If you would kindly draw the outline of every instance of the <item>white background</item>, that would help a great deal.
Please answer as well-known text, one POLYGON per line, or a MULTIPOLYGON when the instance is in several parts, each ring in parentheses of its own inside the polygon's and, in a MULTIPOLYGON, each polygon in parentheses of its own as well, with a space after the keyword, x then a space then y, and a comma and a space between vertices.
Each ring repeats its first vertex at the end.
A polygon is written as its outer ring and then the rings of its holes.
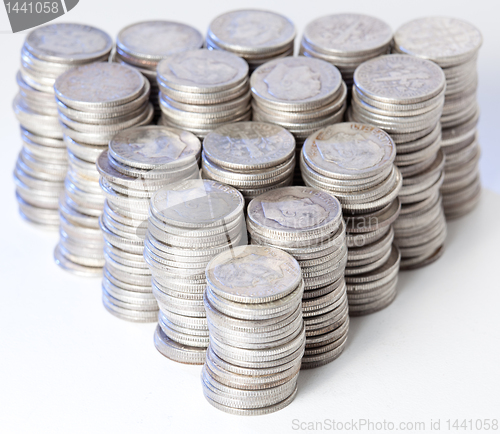
POLYGON ((19 53, 25 34, 10 35, 6 14, 0 10, 0 40, 2 61, 0 71, 0 106, 2 170, 0 174, 1 204, 0 257, 2 297, 0 304, 0 433, 31 433, 226 432, 294 432, 294 419, 300 422, 343 421, 366 419, 399 423, 424 422, 428 433, 431 421, 440 420, 441 431, 447 432, 447 419, 500 419, 499 281, 500 211, 500 164, 499 124, 500 30, 498 1, 354 1, 348 2, 316 1, 181 1, 81 0, 74 10, 60 20, 93 24, 114 36, 126 24, 145 19, 165 19, 189 23, 204 33, 211 19, 224 11, 243 7, 268 8, 284 13, 296 23, 299 38, 306 23, 321 15, 343 11, 368 13, 386 20, 394 28, 415 17, 430 15, 449 15, 470 21, 483 31, 484 41, 479 60, 481 119, 479 129, 482 149, 481 170, 485 191, 480 205, 471 215, 450 224, 446 253, 438 263, 418 271, 401 274, 398 299, 387 309, 372 316, 352 319, 349 342, 345 353, 329 366, 301 373, 297 398, 288 408, 270 416, 247 418, 231 416, 212 408, 203 399, 199 377, 200 368, 174 364, 157 353, 152 342, 154 324, 131 324, 114 318, 101 307, 99 279, 83 279, 66 274, 53 264, 52 253, 58 234, 41 232, 18 218, 11 173, 21 145, 11 103, 16 92, 15 75, 19 62, 19 53))

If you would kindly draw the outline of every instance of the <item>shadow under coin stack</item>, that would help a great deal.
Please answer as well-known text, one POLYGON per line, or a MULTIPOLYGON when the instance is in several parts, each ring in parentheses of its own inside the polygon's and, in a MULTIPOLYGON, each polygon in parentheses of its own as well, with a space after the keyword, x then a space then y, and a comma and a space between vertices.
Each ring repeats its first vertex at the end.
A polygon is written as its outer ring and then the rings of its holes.
POLYGON ((395 51, 431 60, 441 66, 446 77, 446 90, 444 107, 441 119, 442 131, 441 148, 446 157, 444 172, 444 181, 441 188, 445 216, 450 219, 463 216, 472 210, 479 201, 481 189, 478 163, 480 155, 480 148, 477 138, 477 125, 479 117, 479 108, 477 102, 477 60, 479 48, 482 44, 482 36, 479 30, 469 23, 455 19, 443 17, 430 17, 414 20, 401 26, 394 35, 395 51))
POLYGON ((372 313, 387 307, 395 298, 397 290, 397 271, 389 282, 383 279, 386 267, 399 268, 399 250, 393 245, 394 233, 391 225, 399 215, 400 205, 398 197, 402 184, 402 177, 397 167, 393 164, 396 154, 395 144, 387 133, 371 126, 354 123, 341 123, 320 130, 312 135, 306 140, 301 157, 302 173, 306 184, 326 191, 333 195, 340 201, 346 222, 348 257, 345 273, 350 316, 357 316, 372 313), (372 282, 369 286, 357 286, 362 281, 372 282))
POLYGON ((295 140, 292 134, 285 129, 279 126, 261 122, 240 122, 223 126, 209 133, 203 141, 203 153, 202 164, 203 178, 216 180, 237 188, 244 197, 247 204, 255 197, 267 191, 283 186, 292 185, 295 165, 295 140))
POLYGON ((116 50, 113 55, 113 61, 137 68, 148 80, 151 86, 150 101, 155 109, 155 120, 159 119, 161 112, 159 102, 159 89, 156 78, 156 69, 159 62, 170 55, 179 52, 187 50, 201 48, 203 44, 203 37, 199 31, 188 25, 175 22, 156 20, 135 23, 126 27, 119 32, 116 42, 116 50))
POLYGON ((251 72, 264 63, 277 58, 293 56, 295 34, 295 25, 287 18, 274 12, 261 10, 237 10, 220 15, 210 23, 206 39, 207 48, 213 50, 222 50, 230 52, 246 60, 251 72))
POLYGON ((99 175, 95 163, 101 152, 107 148, 109 142, 115 134, 124 129, 150 123, 153 116, 153 108, 149 102, 149 82, 137 71, 127 66, 109 63, 96 63, 75 68, 61 75, 57 80, 54 87, 58 103, 60 121, 63 127, 64 139, 68 146, 69 168, 65 183, 65 190, 59 205, 61 225, 60 230, 60 241, 54 252, 56 263, 66 270, 85 276, 98 276, 102 274, 104 241, 99 225, 99 218, 102 212, 105 198, 99 186, 99 175))
POLYGON ((398 197, 402 204, 400 215, 394 224, 395 242, 401 253, 401 269, 410 269, 424 266, 438 259, 442 253, 447 230, 442 205, 440 190, 444 177, 444 156, 440 148, 441 135, 439 123, 443 107, 446 83, 444 74, 439 66, 427 60, 400 54, 394 54, 381 57, 365 62, 356 69, 354 77, 353 98, 349 113, 350 119, 360 122, 374 125, 389 133, 396 144, 397 154, 395 162, 403 176, 403 186, 398 197))
POLYGON ((293 256, 298 262, 301 268, 305 286, 302 302, 302 307, 306 333, 306 346, 301 369, 314 368, 328 363, 336 359, 342 352, 346 343, 349 325, 348 304, 344 274, 347 257, 345 230, 340 203, 333 195, 316 189, 295 186, 282 188, 270 191, 252 200, 248 208, 247 225, 253 245, 264 245, 279 248, 293 256))
POLYGON ((59 120, 53 85, 58 76, 69 69, 79 65, 106 60, 112 47, 112 40, 107 34, 96 28, 78 24, 62 23, 42 26, 29 33, 24 43, 21 53, 21 69, 16 76, 19 92, 13 103, 14 112, 21 125, 21 133, 23 148, 19 156, 14 172, 17 199, 21 216, 29 221, 43 226, 57 228, 59 224, 58 199, 64 188, 64 180, 68 167, 66 148, 59 120))
POLYGON ((143 257, 145 232, 150 200, 153 194, 167 184, 181 180, 199 177, 198 164, 201 147, 199 139, 191 133, 162 126, 145 126, 125 130, 117 134, 109 143, 109 150, 103 151, 97 162, 97 168, 101 176, 100 184, 106 200, 100 222, 100 226, 104 236, 104 253, 105 263, 102 287, 104 307, 113 314, 123 319, 140 322, 157 321, 158 315, 158 304, 152 292, 151 273, 143 257))
POLYGON ((168 358, 177 362, 188 364, 203 364, 208 344, 208 330, 202 296, 206 286, 205 267, 215 255, 240 244, 246 244, 245 222, 243 213, 244 201, 242 195, 234 188, 213 181, 197 179, 184 181, 172 184, 160 190, 152 196, 150 207, 150 213, 145 242, 144 257, 151 270, 153 293, 157 299, 160 308, 159 323, 155 333, 155 345, 159 352, 168 358))
POLYGON ((168 57, 160 62, 157 69, 157 77, 160 90, 160 103, 162 114, 159 124, 175 127, 190 131, 202 139, 212 130, 231 122, 250 120, 251 114, 251 107, 250 103, 251 95, 248 82, 248 66, 245 61, 232 53, 202 49, 185 51, 168 57))
MULTIPOLYGON (((310 134, 321 127, 342 121, 345 112, 347 89, 337 68, 325 61, 303 57, 278 59, 268 62, 255 70, 250 79, 252 94, 253 120, 272 123, 284 127, 295 136, 297 147, 296 151, 298 156, 303 142, 310 134)), ((294 186, 302 183, 299 166, 295 166, 294 186)))
POLYGON ((210 343, 202 373, 202 384, 204 396, 211 405, 225 412, 240 415, 260 415, 275 412, 289 405, 296 396, 297 384, 305 342, 305 330, 302 317, 301 302, 304 286, 299 265, 293 257, 278 249, 261 246, 241 246, 217 255, 208 265, 206 271, 207 287, 204 298, 210 337, 210 343))
POLYGON ((392 37, 392 31, 388 24, 377 18, 368 15, 345 13, 331 15, 318 18, 307 25, 301 41, 300 54, 306 56, 324 60, 334 65, 340 70, 343 79, 350 91, 353 84, 353 75, 356 67, 365 61, 390 52, 392 37))

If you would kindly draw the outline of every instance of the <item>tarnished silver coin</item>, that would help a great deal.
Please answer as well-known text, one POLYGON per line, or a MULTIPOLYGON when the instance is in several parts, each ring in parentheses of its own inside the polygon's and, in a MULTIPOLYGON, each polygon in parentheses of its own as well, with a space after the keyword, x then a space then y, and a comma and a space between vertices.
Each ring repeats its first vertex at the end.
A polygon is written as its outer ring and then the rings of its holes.
POLYGON ((210 261, 206 270, 207 281, 214 290, 224 298, 241 303, 264 303, 279 299, 289 294, 297 288, 302 278, 299 264, 292 256, 276 248, 260 246, 240 246, 220 254, 210 261))
POLYGON ((392 32, 390 27, 386 23, 379 19, 368 15, 348 13, 343 13, 321 17, 309 23, 304 30, 303 40, 314 49, 325 54, 357 55, 357 56, 365 54, 389 45, 392 39, 392 32))
POLYGON ((354 81, 357 88, 370 97, 376 100, 388 103, 411 104, 427 100, 439 94, 445 87, 446 83, 444 74, 441 68, 434 63, 427 60, 405 55, 394 54, 379 57, 365 62, 358 67, 354 74, 354 81))
POLYGON ((57 23, 39 27, 32 31, 26 39, 24 46, 31 54, 44 61, 73 64, 85 63, 108 56, 112 48, 113 42, 109 35, 97 28, 85 25, 72 23, 57 23))
POLYGON ((158 80, 173 89, 180 91, 194 93, 210 93, 221 92, 234 87, 245 80, 248 74, 248 65, 244 60, 229 52, 204 50, 191 50, 172 55, 161 61, 158 65, 157 71, 158 75, 158 80))
POLYGON ((295 35, 295 26, 290 20, 279 14, 270 11, 260 10, 238 10, 225 13, 219 16, 212 21, 209 26, 207 38, 210 43, 216 45, 222 49, 235 52, 239 54, 272 53, 278 51, 283 47, 287 47, 293 42, 295 35))
POLYGON ((124 130, 113 137, 109 144, 109 152, 112 157, 123 164, 133 167, 144 169, 160 169, 162 170, 178 168, 182 166, 186 166, 196 161, 200 152, 201 144, 198 138, 191 133, 182 130, 161 126, 144 126, 124 130))
POLYGON ((396 147, 390 136, 382 130, 368 125, 353 123, 339 123, 322 129, 311 135, 304 144, 303 151, 304 158, 311 167, 321 174, 332 177, 345 178, 367 178, 380 172, 392 164, 396 156, 396 147))
POLYGON ((255 70, 250 79, 251 88, 254 98, 265 103, 276 107, 284 111, 307 111, 323 106, 335 98, 341 88, 342 78, 340 73, 336 67, 321 60, 303 57, 277 59, 266 63, 255 70))
POLYGON ((154 66, 162 59, 177 52, 200 48, 203 43, 203 37, 199 31, 188 25, 169 21, 158 20, 154 21, 147 21, 131 24, 120 31, 117 37, 117 49, 130 56, 137 59, 139 66, 149 66, 149 62, 154 66))
POLYGON ((280 164, 290 159, 295 151, 295 139, 287 130, 279 126, 261 122, 238 122, 217 128, 206 136, 203 142, 203 150, 208 159, 221 166, 235 170, 255 170, 269 168, 280 164))

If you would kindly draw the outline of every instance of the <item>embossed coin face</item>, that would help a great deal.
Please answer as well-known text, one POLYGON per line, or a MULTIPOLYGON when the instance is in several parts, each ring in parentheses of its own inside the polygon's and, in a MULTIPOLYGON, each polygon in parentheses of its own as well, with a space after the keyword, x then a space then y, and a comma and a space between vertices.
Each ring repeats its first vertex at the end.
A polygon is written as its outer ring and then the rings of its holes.
POLYGON ((257 169, 275 166, 291 158, 295 150, 295 140, 291 133, 279 126, 261 122, 239 122, 220 127, 208 134, 204 139, 203 148, 207 157, 215 163, 226 167, 238 169, 257 169))
POLYGON ((199 50, 190 50, 170 56, 160 62, 157 69, 158 78, 168 86, 174 89, 187 92, 206 93, 216 92, 226 90, 231 88, 242 82, 248 76, 248 64, 241 58, 231 53, 222 51, 201 49, 199 50))
POLYGON ((392 37, 392 32, 390 27, 380 19, 366 15, 346 13, 347 14, 337 14, 321 17, 308 24, 304 32, 304 38, 308 44, 314 48, 327 53, 346 53, 361 54, 375 50, 390 44, 392 37))
POLYGON ((322 173, 329 173, 334 178, 336 174, 352 176, 354 178, 368 177, 381 171, 393 164, 396 154, 396 147, 389 134, 380 129, 367 125, 349 122, 336 124, 319 130, 308 137, 304 145, 303 154, 307 161, 313 169, 317 169, 322 173))
POLYGON ((314 188, 293 186, 281 188, 269 191, 252 200, 248 208, 248 218, 257 226, 276 232, 305 232, 330 227, 335 229, 342 216, 341 204, 333 195, 314 188))
POLYGON ((54 87, 56 96, 71 107, 73 102, 79 103, 106 104, 114 105, 123 104, 132 100, 138 96, 142 91, 146 81, 140 72, 128 66, 112 63, 95 63, 74 68, 62 74, 56 81, 54 87))
POLYGON ((217 293, 224 295, 225 293, 232 300, 255 302, 261 301, 274 300, 288 294, 297 287, 301 279, 301 272, 299 264, 292 256, 281 250, 270 247, 251 245, 249 246, 240 246, 222 253, 213 258, 207 266, 206 275, 208 283, 217 289, 217 293))
POLYGON ((148 21, 133 24, 121 30, 117 37, 117 46, 124 52, 135 57, 158 61, 172 54, 183 51, 200 48, 203 43, 203 37, 199 31, 192 27, 181 23, 165 21, 148 21))
POLYGON ((151 207, 153 214, 166 223, 182 227, 202 227, 224 221, 229 222, 242 213, 244 204, 243 196, 234 188, 217 182, 208 180, 195 179, 174 183, 158 191, 151 200, 151 207))
POLYGON ((339 91, 341 84, 341 75, 337 68, 324 60, 302 57, 290 57, 278 59, 268 62, 256 69, 252 75, 250 80, 253 96, 261 100, 271 103, 310 107, 317 107, 329 101, 339 91))
POLYGON ((199 139, 191 133, 178 129, 162 126, 144 126, 125 130, 117 134, 109 143, 109 151, 112 157, 122 163, 132 167, 147 169, 161 168, 162 169, 178 167, 195 161, 200 152, 201 146, 199 139))
POLYGON ((354 81, 357 88, 363 93, 374 99, 382 102, 408 104, 425 101, 437 95, 445 88, 445 76, 441 68, 434 63, 427 60, 400 54, 393 54, 379 57, 365 62, 356 69, 354 75, 354 81))
POLYGON ((265 50, 273 51, 278 49, 291 43, 295 36, 295 27, 293 23, 285 17, 270 11, 254 10, 240 10, 229 12, 219 16, 213 20, 208 29, 208 37, 216 44, 222 48, 232 50, 243 53, 250 54, 257 51, 261 53, 265 50))
POLYGON ((432 60, 443 66, 448 66, 454 63, 459 63, 468 59, 474 55, 480 47, 482 43, 482 36, 479 30, 469 23, 461 20, 443 17, 428 17, 410 21, 399 28, 394 35, 395 46, 398 51, 415 56, 432 60))
POLYGON ((97 28, 81 24, 67 23, 58 23, 40 27, 32 31, 27 37, 25 43, 25 47, 31 54, 40 59, 48 61, 64 63, 80 63, 89 61, 106 56, 111 50, 113 42, 109 35, 97 28))

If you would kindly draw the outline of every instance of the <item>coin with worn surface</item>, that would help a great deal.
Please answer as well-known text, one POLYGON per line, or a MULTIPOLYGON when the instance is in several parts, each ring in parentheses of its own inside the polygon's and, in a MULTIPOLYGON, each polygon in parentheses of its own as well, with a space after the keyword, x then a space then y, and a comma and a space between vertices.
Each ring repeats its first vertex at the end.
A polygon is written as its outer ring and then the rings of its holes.
POLYGON ((58 23, 39 27, 31 32, 26 39, 25 44, 25 48, 33 55, 42 60, 59 63, 68 63, 75 64, 84 63, 105 57, 111 50, 113 43, 108 34, 94 27, 80 24, 70 23, 58 23))
POLYGON ((406 55, 394 54, 379 57, 365 62, 357 68, 354 74, 354 80, 356 87, 373 99, 384 102, 408 104, 417 103, 431 98, 439 94, 445 88, 445 77, 441 68, 432 62, 406 55))

